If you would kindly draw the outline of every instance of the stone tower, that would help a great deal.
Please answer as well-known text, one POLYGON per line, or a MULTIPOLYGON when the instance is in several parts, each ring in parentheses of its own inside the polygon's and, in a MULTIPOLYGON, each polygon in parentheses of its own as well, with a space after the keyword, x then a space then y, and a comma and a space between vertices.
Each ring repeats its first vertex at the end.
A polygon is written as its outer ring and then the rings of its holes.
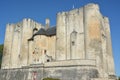
MULTIPOLYGON (((62 80, 106 80, 111 79, 115 80, 115 76, 114 63, 112 53, 112 48, 110 30, 109 19, 101 14, 98 6, 99 5, 90 3, 91 4, 86 5, 81 8, 72 10, 67 12, 59 12, 57 15, 57 21, 56 26, 50 26, 50 20, 46 18, 46 25, 44 26, 41 24, 37 23, 30 19, 24 19, 21 23, 13 24, 8 24, 6 29, 6 33, 4 47, 4 53, 3 57, 2 66, 3 72, 7 72, 3 69, 8 69, 13 72, 17 71, 11 70, 13 69, 17 70, 20 74, 24 73, 24 76, 28 76, 25 78, 20 80, 32 80, 34 79, 30 76, 34 76, 34 72, 36 72, 36 74, 37 80, 42 79, 46 77, 51 77, 58 78, 62 80), (20 69, 15 69, 15 68, 19 68, 20 69), (22 69, 22 71, 19 70, 22 69)), ((8 79, 3 78, 2 76, 3 80, 12 80, 12 78, 8 79)), ((9 76, 13 76, 8 74, 7 74, 9 76)), ((18 77, 17 73, 16 74, 18 77)))
POLYGON ((113 75, 114 73, 115 75, 114 69, 114 65, 112 53, 111 41, 110 34, 110 30, 109 21, 107 17, 103 17, 99 10, 99 6, 95 4, 89 4, 83 7, 83 8, 71 10, 72 11, 66 12, 58 13, 57 18, 57 34, 56 36, 58 37, 57 41, 56 54, 57 60, 72 60, 77 59, 90 60, 94 60, 96 61, 96 65, 99 70, 100 70, 101 76, 108 77, 107 74, 113 75), (112 65, 112 66, 109 65, 113 64, 112 65))
POLYGON ((28 53, 28 40, 31 36, 32 34, 33 36, 33 30, 36 26, 38 29, 42 27, 41 24, 39 24, 35 22, 32 20, 28 19, 24 19, 22 22, 15 24, 8 24, 6 28, 6 31, 4 45, 4 50, 3 54, 2 67, 3 69, 6 68, 4 69, 8 68, 6 69, 11 68, 18 68, 22 66, 26 66, 27 65, 28 53))

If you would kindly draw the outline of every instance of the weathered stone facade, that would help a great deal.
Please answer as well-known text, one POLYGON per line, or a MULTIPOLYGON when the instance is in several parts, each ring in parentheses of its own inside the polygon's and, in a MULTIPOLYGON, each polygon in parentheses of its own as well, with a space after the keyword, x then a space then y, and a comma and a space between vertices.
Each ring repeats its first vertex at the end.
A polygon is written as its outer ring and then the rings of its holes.
POLYGON ((4 52, 2 62, 2 69, 0 72, 0 74, 3 74, 5 76, 0 76, 2 80, 34 80, 34 75, 36 79, 35 80, 39 80, 44 78, 45 77, 52 77, 59 78, 62 80, 106 80, 111 79, 115 80, 115 76, 114 63, 112 53, 111 39, 110 34, 110 30, 109 21, 107 17, 103 17, 99 10, 99 6, 97 4, 93 4, 91 3, 81 8, 72 10, 67 12, 61 12, 57 14, 57 22, 55 27, 50 27, 50 23, 49 19, 46 19, 46 25, 44 26, 41 24, 37 23, 30 19, 25 19, 21 22, 16 24, 8 24, 6 28, 6 33, 4 47, 4 52), (18 78, 13 79, 13 72, 18 78), (20 78, 21 75, 22 78, 20 78), (35 72, 36 76, 34 73, 35 72))

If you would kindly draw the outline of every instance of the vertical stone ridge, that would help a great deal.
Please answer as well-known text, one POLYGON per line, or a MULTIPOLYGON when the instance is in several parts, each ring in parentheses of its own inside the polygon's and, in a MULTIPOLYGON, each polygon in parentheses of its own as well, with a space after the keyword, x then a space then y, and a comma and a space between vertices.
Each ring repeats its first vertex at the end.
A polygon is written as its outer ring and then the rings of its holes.
POLYGON ((115 72, 114 67, 114 62, 113 58, 112 49, 111 36, 110 30, 109 19, 106 17, 104 17, 105 29, 107 40, 107 58, 108 70, 108 74, 111 75, 115 75, 115 73, 114 70, 115 72))
POLYGON ((66 56, 66 47, 65 49, 66 45, 66 38, 65 34, 66 36, 66 31, 65 26, 66 28, 65 24, 66 26, 65 22, 66 16, 65 17, 65 12, 61 12, 63 13, 58 13, 57 16, 57 26, 56 24, 57 28, 57 32, 56 30, 57 34, 56 37, 57 35, 57 42, 56 47, 57 45, 56 59, 59 60, 65 60, 66 58, 65 54, 66 56), (62 38, 61 39, 61 37, 62 37, 62 38))
POLYGON ((99 77, 104 77, 104 73, 105 73, 103 69, 104 68, 103 65, 103 54, 106 54, 104 53, 103 53, 102 38, 102 33, 101 31, 105 32, 102 30, 102 28, 103 26, 101 22, 103 21, 103 17, 100 12, 99 10, 99 6, 96 4, 89 4, 85 6, 84 9, 84 21, 85 33, 85 37, 86 53, 86 59, 95 59, 96 61, 96 65, 98 69, 100 74, 99 73, 99 77))
POLYGON ((9 24, 7 24, 6 31, 5 36, 6 34, 4 42, 4 47, 2 60, 2 64, 1 68, 3 69, 8 68, 10 68, 10 57, 11 53, 12 41, 13 35, 12 37, 13 32, 12 34, 13 30, 13 27, 9 24))
POLYGON ((86 22, 85 13, 85 5, 83 8, 83 21, 84 33, 84 47, 85 55, 85 59, 87 59, 87 51, 86 48, 87 50, 86 45, 86 29, 85 20, 86 22))

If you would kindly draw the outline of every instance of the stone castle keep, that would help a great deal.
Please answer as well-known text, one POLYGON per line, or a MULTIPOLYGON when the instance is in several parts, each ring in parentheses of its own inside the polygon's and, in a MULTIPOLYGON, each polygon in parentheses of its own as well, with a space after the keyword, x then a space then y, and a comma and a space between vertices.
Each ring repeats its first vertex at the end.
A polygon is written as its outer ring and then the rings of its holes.
POLYGON ((87 5, 86 5, 81 8, 65 12, 61 12, 57 14, 57 21, 56 26, 50 26, 50 20, 46 18, 46 24, 45 26, 30 19, 23 19, 23 21, 16 24, 8 24, 6 28, 6 32, 4 44, 4 51, 2 61, 2 68, 0 72, 0 79, 3 80, 42 80, 42 79, 47 77, 58 78, 61 80, 115 80, 115 76, 114 63, 112 53, 111 39, 109 21, 107 17, 102 16, 102 15, 99 10, 99 6, 96 4, 91 3, 87 5))

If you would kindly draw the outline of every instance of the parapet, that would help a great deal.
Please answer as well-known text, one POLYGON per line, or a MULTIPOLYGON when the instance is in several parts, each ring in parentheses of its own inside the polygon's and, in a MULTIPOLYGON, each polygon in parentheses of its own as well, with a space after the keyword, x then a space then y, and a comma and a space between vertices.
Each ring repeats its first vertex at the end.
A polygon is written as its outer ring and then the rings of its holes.
POLYGON ((98 4, 90 3, 86 5, 83 7, 89 8, 87 9, 94 8, 99 10, 99 5, 98 4))
POLYGON ((90 3, 86 5, 78 9, 74 9, 66 12, 63 12, 65 11, 57 13, 57 15, 64 15, 69 14, 70 15, 79 13, 78 14, 82 11, 83 11, 83 8, 85 7, 87 9, 95 9, 99 10, 99 5, 98 4, 90 3))

